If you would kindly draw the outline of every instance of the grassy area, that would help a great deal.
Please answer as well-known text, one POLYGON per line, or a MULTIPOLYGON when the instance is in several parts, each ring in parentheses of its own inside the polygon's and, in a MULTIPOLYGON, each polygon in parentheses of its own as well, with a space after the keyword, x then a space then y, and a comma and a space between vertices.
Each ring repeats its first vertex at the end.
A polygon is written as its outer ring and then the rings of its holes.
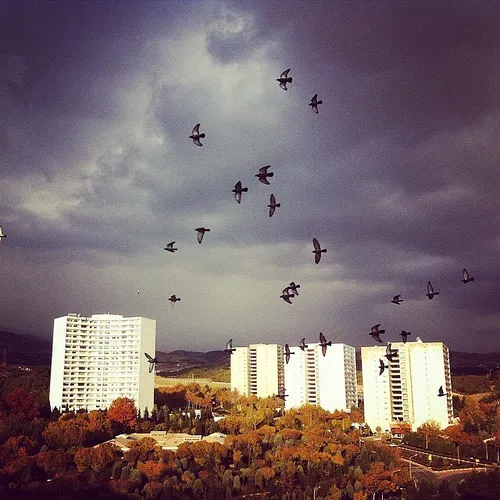
POLYGON ((209 379, 216 382, 230 383, 230 368, 227 366, 215 366, 207 367, 199 366, 178 371, 174 374, 168 374, 170 378, 180 378, 187 379, 191 378, 200 379, 209 379))
POLYGON ((214 381, 208 378, 178 378, 155 376, 155 388, 168 387, 172 387, 179 384, 183 385, 187 385, 191 383, 197 383, 201 386, 207 385, 210 387, 215 389, 224 388, 230 389, 230 383, 214 381))

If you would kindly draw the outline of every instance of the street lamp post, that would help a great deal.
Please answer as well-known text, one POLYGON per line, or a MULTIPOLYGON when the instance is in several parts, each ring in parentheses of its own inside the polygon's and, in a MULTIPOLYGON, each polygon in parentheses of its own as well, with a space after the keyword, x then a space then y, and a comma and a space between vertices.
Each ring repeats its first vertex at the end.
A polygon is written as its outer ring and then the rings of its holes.
POLYGON ((483 442, 485 445, 485 449, 486 461, 488 461, 488 442, 492 441, 496 438, 493 437, 491 438, 490 438, 483 440, 483 442))
POLYGON ((418 456, 418 453, 417 453, 413 455, 409 458, 409 462, 410 466, 409 468, 410 478, 414 481, 415 487, 416 488, 417 488, 417 484, 416 479, 413 478, 412 473, 412 458, 418 456))

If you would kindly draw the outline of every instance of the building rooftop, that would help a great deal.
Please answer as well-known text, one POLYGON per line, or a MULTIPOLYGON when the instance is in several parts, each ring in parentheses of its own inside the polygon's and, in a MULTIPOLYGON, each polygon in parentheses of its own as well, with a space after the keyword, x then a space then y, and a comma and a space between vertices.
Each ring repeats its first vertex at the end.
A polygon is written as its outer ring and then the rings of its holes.
MULTIPOLYGON (((124 452, 129 450, 132 443, 145 438, 153 438, 162 449, 176 451, 181 444, 188 442, 192 442, 205 441, 210 443, 217 442, 223 445, 227 435, 220 433, 213 433, 207 436, 194 435, 183 433, 168 433, 165 431, 153 431, 150 433, 143 433, 121 434, 105 442, 106 443, 114 444, 124 452)), ((101 443, 93 447, 98 447, 105 443, 101 443)))

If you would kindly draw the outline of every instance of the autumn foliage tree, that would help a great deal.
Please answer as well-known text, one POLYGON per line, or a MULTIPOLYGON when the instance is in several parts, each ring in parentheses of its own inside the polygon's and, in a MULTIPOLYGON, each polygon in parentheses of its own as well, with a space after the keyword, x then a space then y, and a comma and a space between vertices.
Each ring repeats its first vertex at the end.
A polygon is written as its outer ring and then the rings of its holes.
POLYGON ((133 400, 125 397, 121 398, 117 398, 110 406, 107 411, 107 415, 109 419, 119 425, 123 429, 127 430, 136 425, 137 421, 137 409, 133 400))
POLYGON ((439 437, 441 433, 441 428, 440 423, 436 421, 431 419, 426 421, 417 429, 417 433, 421 434, 425 437, 426 449, 430 448, 429 447, 429 443, 430 439, 433 439, 439 437))

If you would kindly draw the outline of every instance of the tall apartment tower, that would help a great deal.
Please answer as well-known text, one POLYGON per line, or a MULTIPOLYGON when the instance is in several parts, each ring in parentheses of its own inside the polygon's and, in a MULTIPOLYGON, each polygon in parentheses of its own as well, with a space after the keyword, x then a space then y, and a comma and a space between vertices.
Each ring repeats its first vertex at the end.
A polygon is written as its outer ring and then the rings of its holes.
POLYGON ((247 396, 252 394, 258 397, 267 397, 279 394, 283 391, 284 385, 284 369, 283 346, 276 344, 253 344, 246 347, 236 347, 231 356, 231 390, 236 390, 242 395, 247 396))
POLYGON ((320 343, 310 343, 303 351, 298 347, 290 347, 291 353, 289 364, 285 364, 285 391, 287 395, 285 402, 286 409, 299 407, 306 404, 316 405, 331 412, 338 410, 350 410, 352 406, 357 406, 356 371, 355 348, 344 344, 334 344, 328 347, 324 357, 320 343))
POLYGON ((154 403, 154 372, 149 374, 149 364, 144 353, 155 355, 156 320, 139 317, 125 318, 121 315, 105 314, 96 314, 89 316, 77 314, 69 314, 54 320, 50 391, 50 405, 64 410, 67 406, 70 410, 86 409, 88 410, 105 409, 117 398, 124 397, 134 400, 138 409, 152 408, 154 403))
POLYGON ((386 346, 361 347, 365 421, 373 431, 379 426, 384 431, 389 431, 403 421, 411 425, 413 431, 426 421, 432 419, 436 421, 444 428, 451 424, 453 415, 451 379, 448 348, 441 342, 431 342, 427 343, 417 340, 416 342, 392 343, 391 348, 398 351, 390 362, 385 356, 386 346), (388 368, 379 376, 380 358, 388 368), (442 397, 437 396, 441 385, 446 395, 442 397))

